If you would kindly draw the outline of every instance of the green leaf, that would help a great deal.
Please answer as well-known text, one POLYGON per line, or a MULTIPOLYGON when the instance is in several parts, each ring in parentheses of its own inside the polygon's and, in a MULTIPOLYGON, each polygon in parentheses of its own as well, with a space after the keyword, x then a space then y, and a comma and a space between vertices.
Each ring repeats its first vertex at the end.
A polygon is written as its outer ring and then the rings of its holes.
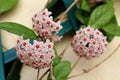
POLYGON ((16 60, 13 64, 12 68, 9 73, 6 79, 7 80, 19 80, 20 78, 20 73, 22 65, 22 63, 18 60, 16 60))
POLYGON ((87 0, 82 0, 81 7, 81 9, 86 11, 89 12, 90 12, 90 7, 87 2, 87 0))
MULTIPOLYGON (((104 31, 103 29, 104 32, 102 33, 106 33, 105 34, 107 37, 107 41, 109 42, 113 40, 111 39, 113 39, 115 35, 109 33, 104 31)), ((113 24, 117 25, 117 21, 115 15, 113 17, 109 22, 110 23, 108 23, 104 26, 102 27, 105 27, 111 24, 113 24)))
POLYGON ((104 31, 108 33, 116 36, 120 36, 120 26, 118 26, 114 24, 110 24, 108 25, 107 25, 101 29, 105 30, 104 31))
POLYGON ((54 46, 55 54, 55 58, 53 60, 53 66, 56 66, 59 62, 60 64, 60 57, 58 55, 56 48, 54 46))
POLYGON ((53 4, 56 4, 58 0, 48 0, 51 2, 48 2, 47 7, 49 9, 55 5, 53 4))
POLYGON ((89 15, 85 15, 84 11, 80 9, 77 9, 75 12, 75 17, 83 24, 87 26, 88 25, 89 15))
POLYGON ((0 29, 2 29, 14 34, 22 36, 24 36, 24 38, 34 38, 32 39, 36 38, 36 36, 34 32, 32 32, 34 31, 22 25, 17 23, 7 22, 1 22, 0 25, 0 29))
POLYGON ((116 24, 117 26, 117 21, 115 15, 114 15, 111 20, 110 20, 108 24, 116 24))
POLYGON ((66 61, 63 61, 61 62, 54 67, 56 68, 53 68, 53 73, 56 80, 66 80, 71 70, 71 66, 70 62, 66 61))
POLYGON ((113 6, 113 0, 104 0, 104 2, 113 6))
POLYGON ((108 42, 112 41, 112 40, 114 37, 115 36, 109 33, 105 32, 106 36, 107 36, 107 40, 108 42))
POLYGON ((60 63, 60 58, 61 57, 57 56, 53 59, 53 66, 55 66, 60 63))
MULTIPOLYGON (((65 11, 66 9, 65 5, 63 4, 62 0, 57 0, 55 4, 53 6, 49 7, 48 6, 48 10, 52 12, 51 17, 52 15, 54 19, 55 18, 59 16, 60 14, 61 13, 65 11), (59 6, 61 7, 58 7, 59 6)), ((53 1, 55 0, 51 0, 53 1)))
POLYGON ((47 77, 47 80, 50 80, 50 72, 47 77))
POLYGON ((105 4, 103 5, 102 5, 98 7, 94 10, 90 16, 90 18, 88 24, 94 28, 99 28, 100 29, 101 28, 109 22, 112 18, 114 14, 114 8, 112 6, 105 4))
POLYGON ((9 10, 13 8, 18 2, 18 0, 0 0, 0 14, 9 10))

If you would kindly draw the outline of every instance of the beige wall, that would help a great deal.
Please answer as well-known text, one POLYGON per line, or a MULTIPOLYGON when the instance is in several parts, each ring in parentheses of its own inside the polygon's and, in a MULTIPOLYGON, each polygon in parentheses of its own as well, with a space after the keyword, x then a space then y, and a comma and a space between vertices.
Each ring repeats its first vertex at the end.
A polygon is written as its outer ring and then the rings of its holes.
MULTIPOLYGON (((6 21, 17 22, 25 25, 31 28, 32 23, 31 21, 31 17, 37 12, 43 9, 47 1, 48 0, 19 0, 19 1, 18 5, 14 9, 7 13, 0 16, 0 21, 6 21)), ((73 79, 68 79, 71 80, 120 80, 120 48, 119 48, 112 57, 111 57, 105 62, 97 68, 90 72, 86 74, 79 77, 77 77, 73 79)), ((120 39, 119 37, 115 37, 113 41, 109 44, 108 48, 105 52, 100 58, 89 60, 81 59, 78 65, 73 71, 71 74, 72 75, 79 73, 82 69, 91 67, 98 63, 110 54, 120 43, 120 39)), ((13 48, 16 42, 17 36, 4 31, 2 31, 2 40, 3 46, 7 48, 8 49, 13 48)), ((36 80, 36 76, 37 70, 35 70, 31 68, 24 65, 23 66, 21 72, 21 79, 19 80, 36 80)), ((73 37, 69 35, 65 35, 64 39, 60 42, 56 44, 57 48, 59 53, 66 47, 68 43, 72 38, 73 37), (62 46, 64 48, 59 48, 62 46)), ((74 54, 70 46, 70 44, 65 54, 63 59, 65 60, 69 60, 73 63, 72 64, 77 60, 77 56, 75 55, 74 54)), ((115 14, 117 17, 117 19, 120 26, 120 0, 115 0, 115 5, 114 3, 115 10, 115 14)), ((40 73, 42 74, 44 71, 43 69, 40 73)))

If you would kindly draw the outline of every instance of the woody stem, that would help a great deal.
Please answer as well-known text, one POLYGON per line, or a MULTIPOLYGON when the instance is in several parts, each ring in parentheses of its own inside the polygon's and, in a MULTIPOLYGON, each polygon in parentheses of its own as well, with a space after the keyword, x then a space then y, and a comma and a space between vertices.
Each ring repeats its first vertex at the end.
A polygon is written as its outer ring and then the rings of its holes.
POLYGON ((52 69, 53 69, 52 65, 51 63, 50 70, 50 80, 56 80, 54 78, 52 69))
POLYGON ((71 73, 73 70, 77 65, 80 60, 81 57, 79 57, 72 67, 71 69, 71 73))
POLYGON ((80 76, 93 70, 98 67, 107 60, 114 54, 115 54, 115 53, 120 46, 120 43, 115 50, 114 48, 114 51, 112 52, 105 58, 99 63, 92 67, 87 69, 84 69, 81 73, 68 77, 68 79, 69 79, 80 76))
POLYGON ((66 15, 71 9, 79 0, 74 0, 74 2, 69 6, 65 12, 63 12, 63 13, 60 17, 60 22, 63 20, 66 15))
POLYGON ((39 75, 40 69, 38 69, 37 74, 37 80, 39 80, 39 75))
POLYGON ((45 75, 50 71, 50 67, 46 72, 45 70, 45 73, 41 76, 39 80, 42 80, 45 75))

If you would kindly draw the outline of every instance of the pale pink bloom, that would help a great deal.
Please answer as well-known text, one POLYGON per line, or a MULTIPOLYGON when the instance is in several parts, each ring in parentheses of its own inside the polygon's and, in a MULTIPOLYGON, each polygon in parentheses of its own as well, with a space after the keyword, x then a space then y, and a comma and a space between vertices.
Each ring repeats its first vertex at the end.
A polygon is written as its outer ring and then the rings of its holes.
POLYGON ((107 43, 106 37, 101 33, 103 32, 101 32, 97 29, 92 28, 89 26, 85 28, 79 28, 81 29, 77 31, 75 36, 74 37, 74 38, 71 44, 73 48, 73 51, 79 56, 86 57, 84 58, 90 59, 95 57, 99 57, 105 50, 107 47, 108 41, 107 43))
MULTIPOLYGON (((36 15, 32 18, 33 24, 33 28, 37 35, 40 36, 44 39, 52 39, 54 35, 55 32, 56 34, 62 29, 62 25, 61 27, 60 22, 55 22, 53 21, 53 17, 49 15, 51 15, 51 12, 50 12, 46 9, 42 11, 37 13, 38 14, 34 14, 36 15)), ((60 37, 56 36, 55 39, 56 37, 56 41, 61 39, 63 37, 60 37)))
POLYGON ((55 55, 54 56, 53 43, 51 42, 47 39, 46 42, 39 42, 36 40, 33 41, 33 44, 30 43, 29 41, 30 41, 29 39, 25 40, 23 40, 23 37, 20 37, 17 41, 16 48, 16 52, 18 56, 22 63, 23 63, 27 65, 36 69, 41 69, 47 67, 49 67, 52 62, 52 58, 53 59, 55 55))

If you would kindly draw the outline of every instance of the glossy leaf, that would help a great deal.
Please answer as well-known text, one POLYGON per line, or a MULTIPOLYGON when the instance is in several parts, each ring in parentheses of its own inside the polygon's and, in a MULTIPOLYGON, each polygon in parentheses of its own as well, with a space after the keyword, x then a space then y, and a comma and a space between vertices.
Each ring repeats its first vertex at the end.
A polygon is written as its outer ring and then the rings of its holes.
MULTIPOLYGON (((115 15, 113 17, 109 22, 110 23, 108 23, 104 26, 102 27, 106 27, 108 25, 113 24, 117 25, 117 21, 115 15)), ((104 32, 107 37, 107 41, 109 42, 113 40, 111 39, 113 39, 115 35, 109 33, 104 31, 104 32)))
MULTIPOLYGON (((61 13, 66 10, 66 8, 63 3, 62 0, 57 0, 57 2, 53 5, 51 7, 47 7, 50 12, 51 10, 52 14, 50 14, 54 17, 52 18, 55 18, 61 14, 59 13, 61 13), (59 6, 61 7, 58 7, 59 6)), ((51 0, 53 1, 55 0, 51 0)), ((48 5, 49 5, 49 4, 48 3, 48 5)))
POLYGON ((36 38, 36 36, 34 32, 32 32, 34 31, 20 24, 11 22, 1 22, 0 25, 0 29, 5 30, 9 32, 17 35, 24 36, 24 38, 36 38))
POLYGON ((18 0, 0 0, 0 14, 9 10, 13 8, 18 2, 18 0))
POLYGON ((20 78, 20 72, 22 67, 22 63, 18 60, 16 60, 13 64, 12 68, 9 73, 6 79, 7 80, 19 80, 20 78))
POLYGON ((107 36, 107 40, 108 42, 112 41, 112 40, 114 37, 115 36, 109 33, 105 32, 106 36, 107 36))
POLYGON ((104 2, 108 4, 113 5, 113 0, 104 0, 104 2))
POLYGON ((110 24, 108 25, 107 25, 101 29, 105 30, 104 31, 108 33, 116 36, 120 36, 120 26, 118 26, 114 24, 110 24))
POLYGON ((49 1, 47 5, 48 10, 49 9, 55 5, 55 2, 56 4, 58 0, 49 0, 49 1))
POLYGON ((47 80, 50 80, 50 72, 47 77, 47 80))
POLYGON ((90 16, 90 19, 88 23, 90 25, 94 28, 99 28, 100 29, 101 28, 109 22, 112 18, 114 14, 114 8, 112 6, 105 4, 103 5, 102 5, 98 7, 94 10, 90 16))
POLYGON ((66 61, 63 61, 61 62, 54 67, 56 68, 53 68, 53 73, 56 80, 66 80, 71 70, 71 66, 70 62, 66 61))
POLYGON ((111 20, 110 20, 108 24, 116 24, 117 26, 117 20, 115 16, 116 15, 114 15, 111 20))
POLYGON ((53 59, 53 66, 56 66, 59 62, 60 64, 60 58, 61 57, 57 56, 53 59))
POLYGON ((60 64, 60 57, 58 55, 56 48, 54 48, 55 52, 55 58, 53 60, 53 66, 56 66, 59 62, 60 64))
POLYGON ((82 1, 81 5, 81 9, 86 11, 89 12, 90 12, 90 7, 87 2, 87 0, 82 0, 81 3, 82 1))
POLYGON ((88 25, 89 15, 85 15, 84 11, 80 9, 77 9, 75 12, 75 17, 83 24, 87 26, 88 25))

